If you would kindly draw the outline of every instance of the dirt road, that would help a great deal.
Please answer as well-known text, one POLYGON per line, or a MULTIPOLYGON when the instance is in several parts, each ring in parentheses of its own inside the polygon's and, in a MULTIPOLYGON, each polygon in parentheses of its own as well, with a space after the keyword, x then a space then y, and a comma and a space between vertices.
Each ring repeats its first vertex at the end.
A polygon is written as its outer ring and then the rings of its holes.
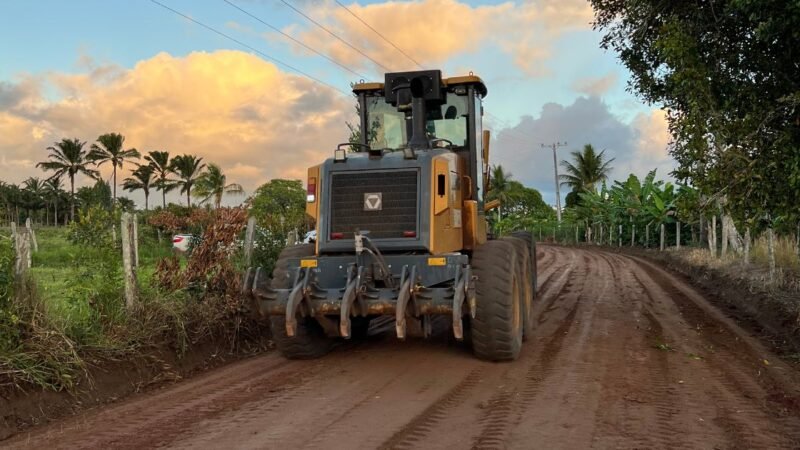
POLYGON ((518 362, 496 365, 474 360, 464 347, 442 338, 401 343, 392 338, 393 324, 367 342, 347 344, 322 360, 290 362, 272 354, 236 363, 171 387, 31 432, 3 444, 21 448, 144 448, 161 446, 179 448, 486 448, 800 448, 800 382, 793 371, 716 310, 692 288, 648 262, 602 251, 541 246, 539 251, 540 287, 536 309, 537 325, 518 362))

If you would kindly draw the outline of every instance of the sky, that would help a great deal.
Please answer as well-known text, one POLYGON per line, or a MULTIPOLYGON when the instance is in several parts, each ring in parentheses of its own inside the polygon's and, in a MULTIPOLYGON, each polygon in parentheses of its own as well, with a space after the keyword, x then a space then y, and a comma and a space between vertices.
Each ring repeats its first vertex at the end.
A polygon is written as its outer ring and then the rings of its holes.
MULTIPOLYGON (((428 0, 353 3, 349 0, 157 0, 114 2, 95 0, 51 1, 0 1, 0 180, 17 184, 29 177, 47 177, 35 164, 47 158, 47 147, 64 138, 78 138, 89 145, 105 132, 123 133, 126 145, 144 152, 155 150, 194 154, 221 166, 231 182, 241 183, 247 193, 273 178, 305 179, 306 168, 332 156, 335 145, 348 139, 347 121, 356 122, 350 83, 360 80, 383 81, 383 72, 441 68, 444 77, 475 73, 488 85, 485 125, 493 131, 491 163, 502 165, 517 180, 540 191, 548 204, 556 203, 552 152, 541 144, 567 142, 558 151, 559 162, 588 142, 614 159, 612 179, 624 179, 630 172, 642 176, 654 168, 665 178, 674 165, 667 152, 669 138, 664 113, 657 106, 645 105, 626 89, 629 74, 612 53, 599 49, 600 33, 592 29, 592 10, 586 0, 531 0, 523 2, 428 0), (289 7, 287 3, 315 21, 319 26, 289 7), (211 28, 216 32, 179 15, 175 11, 211 28)), ((124 194, 143 205, 142 194, 124 194)), ((167 199, 178 203, 182 198, 175 192, 167 199)), ((125 165, 120 181, 135 166, 125 165)), ((78 177, 77 186, 89 184, 89 179, 78 177)), ((104 167, 101 174, 108 180, 111 168, 104 167)))

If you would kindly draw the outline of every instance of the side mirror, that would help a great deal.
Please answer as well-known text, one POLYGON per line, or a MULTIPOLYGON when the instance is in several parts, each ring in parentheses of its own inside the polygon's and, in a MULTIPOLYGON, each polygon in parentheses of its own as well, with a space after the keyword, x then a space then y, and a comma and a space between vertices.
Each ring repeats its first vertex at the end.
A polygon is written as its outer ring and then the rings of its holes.
POLYGON ((482 136, 482 158, 484 162, 484 165, 488 167, 489 154, 490 138, 490 130, 484 130, 482 136))

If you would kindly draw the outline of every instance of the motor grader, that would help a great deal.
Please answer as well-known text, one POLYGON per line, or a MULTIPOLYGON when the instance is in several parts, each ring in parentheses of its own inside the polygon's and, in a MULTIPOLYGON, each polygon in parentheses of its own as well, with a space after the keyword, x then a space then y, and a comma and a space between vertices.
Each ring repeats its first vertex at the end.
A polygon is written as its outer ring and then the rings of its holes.
POLYGON ((487 232, 486 212, 498 206, 498 201, 486 201, 489 184, 489 131, 483 131, 482 117, 487 88, 477 75, 443 78, 438 70, 387 73, 383 82, 362 82, 352 87, 360 105, 360 140, 338 145, 331 159, 308 169, 306 212, 315 223, 316 243, 290 246, 281 253, 271 277, 260 268, 248 269, 242 289, 254 299, 259 314, 270 320, 275 345, 287 358, 312 358, 326 354, 336 339, 365 336, 371 320, 385 315, 394 318, 397 338, 432 335, 433 323, 451 323, 455 340, 469 339, 477 357, 495 361, 516 359, 532 324, 531 307, 536 290, 536 246, 529 232, 496 239, 487 232))

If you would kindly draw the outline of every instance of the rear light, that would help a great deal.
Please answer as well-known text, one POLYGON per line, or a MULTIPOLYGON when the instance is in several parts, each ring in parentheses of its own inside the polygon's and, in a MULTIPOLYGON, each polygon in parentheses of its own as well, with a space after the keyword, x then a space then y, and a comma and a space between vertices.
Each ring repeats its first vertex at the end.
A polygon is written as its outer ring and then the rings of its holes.
POLYGON ((340 232, 334 232, 330 233, 330 239, 333 240, 343 239, 344 237, 344 233, 340 232))
POLYGON ((307 203, 311 203, 315 202, 316 198, 316 178, 314 177, 309 177, 308 179, 307 190, 307 203))
POLYGON ((403 233, 403 237, 406 238, 415 238, 417 235, 415 231, 404 231, 403 233))
POLYGON ((173 236, 173 243, 181 243, 184 239, 184 238, 179 236, 175 236, 174 238, 173 236))

